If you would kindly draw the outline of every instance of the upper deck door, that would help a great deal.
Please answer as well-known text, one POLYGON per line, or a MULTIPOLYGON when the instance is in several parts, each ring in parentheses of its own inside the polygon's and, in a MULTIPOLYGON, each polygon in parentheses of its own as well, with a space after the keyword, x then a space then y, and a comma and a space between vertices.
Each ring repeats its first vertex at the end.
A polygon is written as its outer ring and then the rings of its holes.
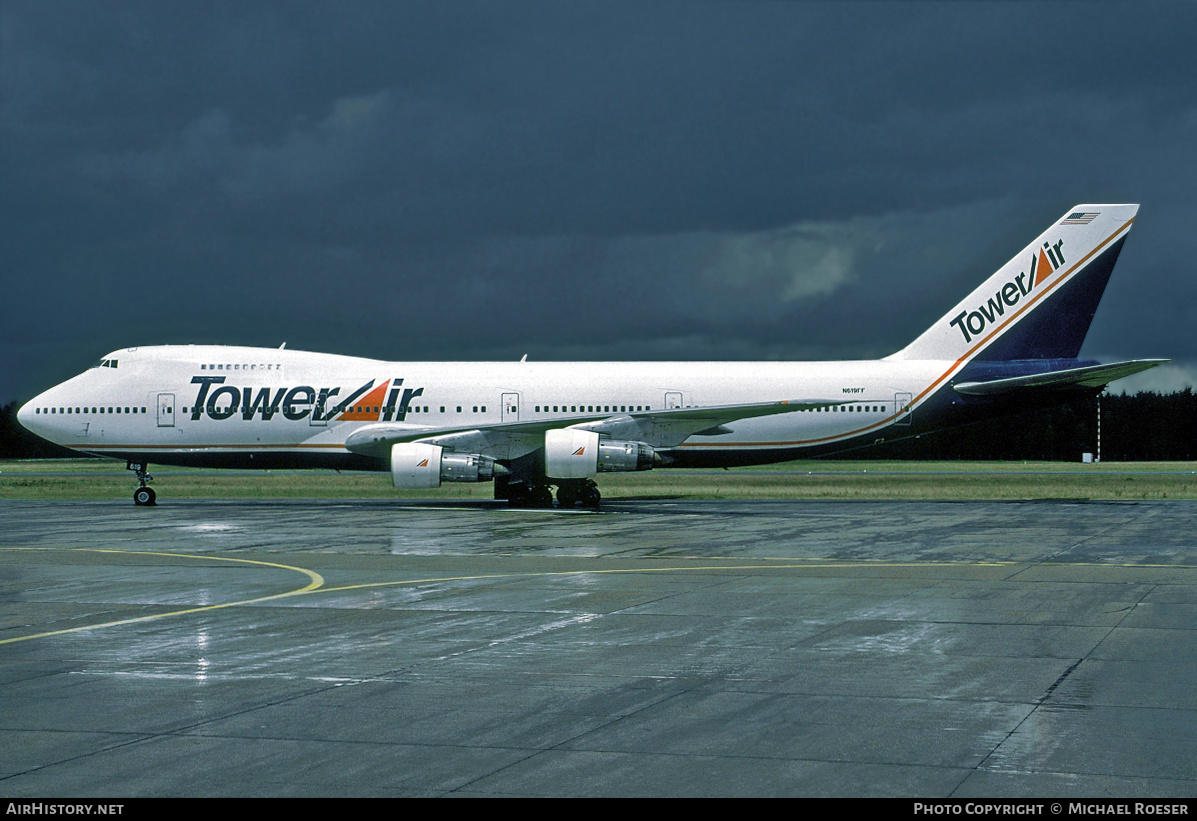
POLYGON ((160 427, 175 427, 175 395, 172 393, 159 393, 157 396, 157 425, 160 427))

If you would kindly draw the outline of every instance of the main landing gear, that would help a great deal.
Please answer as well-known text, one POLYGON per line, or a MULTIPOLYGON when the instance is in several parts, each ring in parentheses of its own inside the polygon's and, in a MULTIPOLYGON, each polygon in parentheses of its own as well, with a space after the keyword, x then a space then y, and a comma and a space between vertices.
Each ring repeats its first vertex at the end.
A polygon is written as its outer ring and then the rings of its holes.
POLYGON ((152 506, 156 504, 156 496, 155 491, 147 485, 153 478, 147 471, 147 463, 128 461, 126 469, 135 471, 140 485, 134 492, 133 497, 136 506, 152 506))
MULTIPOLYGON (((553 494, 549 483, 535 483, 523 481, 509 481, 496 476, 495 483, 495 499, 506 499, 511 507, 530 508, 553 508, 553 494)), ((564 509, 576 507, 580 504, 583 508, 598 509, 601 501, 601 494, 595 482, 587 480, 560 480, 556 495, 558 507, 564 509)))
POLYGON ((565 481, 559 484, 557 492, 558 506, 562 508, 572 508, 580 504, 584 508, 598 509, 601 501, 601 494, 595 482, 588 480, 565 481))

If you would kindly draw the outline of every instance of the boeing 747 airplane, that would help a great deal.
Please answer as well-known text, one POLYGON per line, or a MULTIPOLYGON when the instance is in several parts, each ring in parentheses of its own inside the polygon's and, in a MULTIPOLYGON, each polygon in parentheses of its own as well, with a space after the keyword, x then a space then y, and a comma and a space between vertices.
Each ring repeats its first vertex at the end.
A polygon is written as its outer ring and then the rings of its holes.
POLYGON ((903 349, 881 360, 831 362, 392 362, 282 349, 198 345, 125 348, 106 355, 94 367, 36 397, 18 411, 21 425, 49 440, 82 452, 126 460, 138 477, 135 504, 154 505, 147 464, 248 468, 330 468, 390 471, 395 488, 431 489, 445 482, 494 482, 495 496, 515 506, 551 507, 554 486, 559 507, 598 507, 601 495, 593 478, 603 472, 673 467, 750 465, 847 450, 1098 393, 1110 382, 1169 360, 1137 360, 1106 364, 1076 358, 1139 206, 1125 205, 1077 205, 903 349))

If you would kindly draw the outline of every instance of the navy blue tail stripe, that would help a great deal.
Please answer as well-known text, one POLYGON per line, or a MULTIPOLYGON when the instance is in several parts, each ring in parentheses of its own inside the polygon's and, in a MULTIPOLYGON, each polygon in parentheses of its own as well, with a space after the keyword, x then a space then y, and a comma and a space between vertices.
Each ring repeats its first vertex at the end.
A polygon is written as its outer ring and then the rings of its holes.
POLYGON ((1043 359, 1075 359, 1087 334, 1103 293, 1125 240, 1123 236, 1091 261, 1067 283, 1048 296, 1033 311, 977 355, 977 360, 992 361, 1043 359))

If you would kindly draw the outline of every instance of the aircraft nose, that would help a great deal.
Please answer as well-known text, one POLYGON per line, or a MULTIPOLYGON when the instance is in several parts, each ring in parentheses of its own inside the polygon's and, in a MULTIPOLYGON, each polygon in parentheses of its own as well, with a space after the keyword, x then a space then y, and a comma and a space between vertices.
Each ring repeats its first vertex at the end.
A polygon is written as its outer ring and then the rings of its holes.
POLYGON ((17 419, 20 425, 27 430, 31 430, 30 426, 34 415, 34 409, 36 400, 31 400, 19 408, 17 412, 17 419))
POLYGON ((36 413, 36 409, 46 404, 45 399, 46 394, 43 393, 21 406, 17 412, 17 421, 22 427, 31 432, 42 435, 45 424, 39 424, 41 416, 36 413))

